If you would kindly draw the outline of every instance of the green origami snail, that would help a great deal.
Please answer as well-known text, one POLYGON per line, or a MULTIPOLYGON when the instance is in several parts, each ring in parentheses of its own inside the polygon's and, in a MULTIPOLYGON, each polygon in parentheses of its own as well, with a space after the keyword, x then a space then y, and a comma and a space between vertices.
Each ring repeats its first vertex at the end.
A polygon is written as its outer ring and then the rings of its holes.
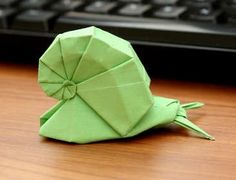
POLYGON ((178 100, 161 97, 153 96, 149 88, 150 80, 142 64, 129 42, 109 33, 95 27, 90 27, 82 29, 63 33, 58 35, 50 46, 41 57, 39 63, 39 71, 38 80, 42 88, 46 94, 59 100, 59 103, 41 116, 40 121, 40 135, 64 141, 79 143, 86 143, 104 140, 131 137, 151 128, 174 123, 194 131, 204 137, 212 140, 214 138, 192 123, 187 119, 185 110, 200 107, 202 103, 192 103, 181 105, 178 100))

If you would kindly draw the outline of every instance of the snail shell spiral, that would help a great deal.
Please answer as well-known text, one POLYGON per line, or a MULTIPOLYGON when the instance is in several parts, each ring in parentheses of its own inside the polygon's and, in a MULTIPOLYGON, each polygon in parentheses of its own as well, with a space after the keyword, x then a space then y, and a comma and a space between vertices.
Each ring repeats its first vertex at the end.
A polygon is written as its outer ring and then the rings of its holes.
POLYGON ((118 133, 123 136, 129 132, 139 121, 150 108, 153 104, 153 98, 149 88, 150 80, 144 68, 135 52, 129 42, 109 33, 95 27, 90 27, 82 29, 68 32, 58 35, 40 59, 39 64, 39 81, 40 85, 46 94, 61 101, 68 101, 76 97, 80 98, 112 127, 118 133))

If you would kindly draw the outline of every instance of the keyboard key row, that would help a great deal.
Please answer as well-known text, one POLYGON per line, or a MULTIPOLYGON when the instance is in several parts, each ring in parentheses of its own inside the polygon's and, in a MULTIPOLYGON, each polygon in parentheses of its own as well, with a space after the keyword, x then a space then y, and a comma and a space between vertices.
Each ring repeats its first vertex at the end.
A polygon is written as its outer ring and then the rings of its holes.
MULTIPOLYGON (((115 1, 103 0, 93 1, 88 3, 82 0, 62 0, 58 1, 52 0, 25 0, 21 1, 13 0, 1 0, 0 3, 1 8, 0 9, 0 28, 4 29, 8 28, 15 29, 37 31, 46 32, 51 31, 55 31, 55 27, 63 17, 67 16, 68 12, 76 12, 92 14, 101 14, 108 15, 108 17, 115 16, 119 19, 120 18, 136 17, 137 21, 139 21, 141 17, 145 20, 152 19, 152 20, 159 19, 167 19, 189 21, 189 22, 194 21, 214 23, 231 23, 235 24, 236 20, 236 0, 226 0, 221 3, 222 9, 217 8, 217 2, 219 6, 219 0, 184 0, 180 1, 176 0, 150 0, 151 3, 142 3, 148 1, 134 0, 121 0, 115 1), (20 8, 13 7, 17 3, 20 8), (152 6, 152 4, 156 4, 158 6, 152 6), (9 8, 11 6, 14 8, 9 8)), ((78 20, 84 17, 76 16, 78 20)), ((68 16, 67 19, 72 17, 68 16)), ((134 18, 131 20, 134 21, 134 18)))
POLYGON ((102 4, 100 3, 107 4, 114 3, 118 6, 128 4, 134 3, 139 4, 148 4, 152 6, 165 6, 169 5, 174 6, 184 6, 196 8, 221 6, 224 4, 228 4, 229 6, 234 5, 236 4, 236 0, 1 0, 0 3, 0 7, 8 7, 29 8, 35 8, 39 9, 44 8, 51 8, 57 6, 58 3, 60 7, 61 6, 68 6, 68 7, 77 5, 77 3, 81 5, 81 4, 90 5, 95 3, 96 4, 102 4))

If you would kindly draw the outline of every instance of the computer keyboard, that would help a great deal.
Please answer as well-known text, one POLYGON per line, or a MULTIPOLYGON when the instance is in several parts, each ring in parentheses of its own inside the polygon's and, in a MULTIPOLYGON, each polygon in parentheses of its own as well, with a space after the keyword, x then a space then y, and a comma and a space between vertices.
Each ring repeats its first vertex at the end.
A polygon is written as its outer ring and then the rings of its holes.
MULTIPOLYGON (((115 34, 128 40, 141 52, 141 56, 152 47, 169 48, 168 50, 164 49, 159 50, 159 57, 166 58, 172 51, 182 53, 178 55, 185 63, 192 55, 187 53, 193 50, 200 50, 202 53, 194 53, 194 57, 199 56, 199 60, 207 57, 205 52, 214 52, 206 58, 209 59, 222 56, 223 59, 225 55, 219 55, 218 52, 223 52, 236 53, 236 0, 0 0, 0 55, 3 54, 5 58, 19 58, 18 54, 28 55, 30 54, 37 57, 44 51, 58 33, 90 26, 96 26, 115 34), (202 54, 201 58, 198 54, 202 54)), ((155 55, 157 48, 147 53, 144 61, 146 61, 152 52, 155 55)))
POLYGON ((236 0, 97 0, 93 1, 77 0, 0 0, 0 33, 3 34, 27 35, 29 32, 31 36, 54 36, 58 33, 92 25, 97 26, 123 37, 138 44, 153 44, 169 46, 188 46, 194 48, 217 48, 215 49, 234 51, 236 48, 236 0))

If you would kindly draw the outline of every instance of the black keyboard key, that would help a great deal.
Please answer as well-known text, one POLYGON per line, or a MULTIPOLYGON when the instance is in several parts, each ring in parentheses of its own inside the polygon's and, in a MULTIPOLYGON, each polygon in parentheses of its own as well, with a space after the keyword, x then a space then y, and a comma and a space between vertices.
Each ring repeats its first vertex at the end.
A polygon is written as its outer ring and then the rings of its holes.
POLYGON ((236 25, 236 18, 232 17, 228 17, 227 22, 229 24, 236 25))
POLYGON ((142 0, 117 0, 118 2, 129 3, 142 3, 144 1, 142 0))
POLYGON ((220 15, 220 11, 213 10, 210 8, 201 8, 197 9, 193 11, 189 12, 188 17, 189 20, 199 21, 206 22, 214 22, 214 23, 216 22, 219 15, 220 15))
POLYGON ((142 4, 138 4, 132 3, 134 4, 128 4, 122 8, 118 11, 118 14, 125 16, 141 16, 146 12, 151 9, 151 6, 146 4, 147 5, 142 4))
POLYGON ((152 0, 151 3, 162 6, 171 5, 177 5, 175 4, 179 1, 177 0, 152 0))
POLYGON ((232 0, 224 2, 223 3, 222 7, 227 16, 231 17, 236 18, 236 0, 232 0))
MULTIPOLYGON (((146 18, 140 18, 123 16, 104 14, 95 14, 91 13, 91 14, 81 12, 77 12, 73 11, 72 12, 68 12, 61 16, 56 20, 54 31, 57 33, 59 32, 59 33, 70 30, 77 29, 82 27, 93 26, 104 28, 108 25, 109 28, 109 24, 113 24, 110 29, 117 29, 120 27, 120 23, 126 23, 130 26, 132 26, 131 24, 135 22, 136 24, 140 24, 147 21, 146 18)), ((156 19, 151 19, 149 20, 153 21, 156 19)))
POLYGON ((91 13, 99 13, 106 14, 108 13, 116 7, 117 7, 117 3, 116 2, 102 1, 96 1, 92 3, 85 7, 85 11, 91 13))
POLYGON ((180 16, 186 11, 186 7, 170 6, 163 6, 161 7, 155 11, 154 10, 153 16, 158 18, 171 19, 179 19, 180 16))
POLYGON ((48 5, 50 2, 51 4, 51 0, 23 0, 19 5, 20 8, 27 9, 41 9, 48 5))
POLYGON ((195 8, 199 9, 200 8, 212 8, 214 4, 215 2, 216 4, 216 0, 184 0, 180 2, 182 3, 180 4, 184 5, 188 6, 188 7, 193 9, 195 8))
POLYGON ((60 0, 59 2, 55 2, 55 3, 51 5, 51 9, 53 10, 60 11, 70 11, 75 10, 83 6, 84 2, 80 0, 60 0))
POLYGON ((12 27, 14 29, 26 30, 37 31, 42 31, 46 32, 50 30, 52 21, 55 19, 56 15, 56 13, 55 12, 40 10, 28 10, 20 14, 14 19, 12 27))
POLYGON ((119 23, 122 22, 135 22, 135 20, 138 24, 139 22, 144 20, 144 18, 143 17, 141 21, 140 18, 128 17, 115 15, 103 14, 95 14, 91 13, 91 14, 81 12, 71 11, 72 12, 68 12, 61 16, 57 19, 55 25, 54 30, 57 34, 59 31, 59 33, 70 30, 88 26, 93 26, 102 27, 107 24, 118 24, 118 28, 120 26, 119 23))
POLYGON ((13 9, 0 9, 0 26, 1 30, 3 28, 8 28, 10 23, 11 23, 12 18, 16 13, 17 12, 13 9))
POLYGON ((14 5, 18 3, 16 2, 19 2, 19 0, 0 0, 0 7, 9 7, 14 5))

